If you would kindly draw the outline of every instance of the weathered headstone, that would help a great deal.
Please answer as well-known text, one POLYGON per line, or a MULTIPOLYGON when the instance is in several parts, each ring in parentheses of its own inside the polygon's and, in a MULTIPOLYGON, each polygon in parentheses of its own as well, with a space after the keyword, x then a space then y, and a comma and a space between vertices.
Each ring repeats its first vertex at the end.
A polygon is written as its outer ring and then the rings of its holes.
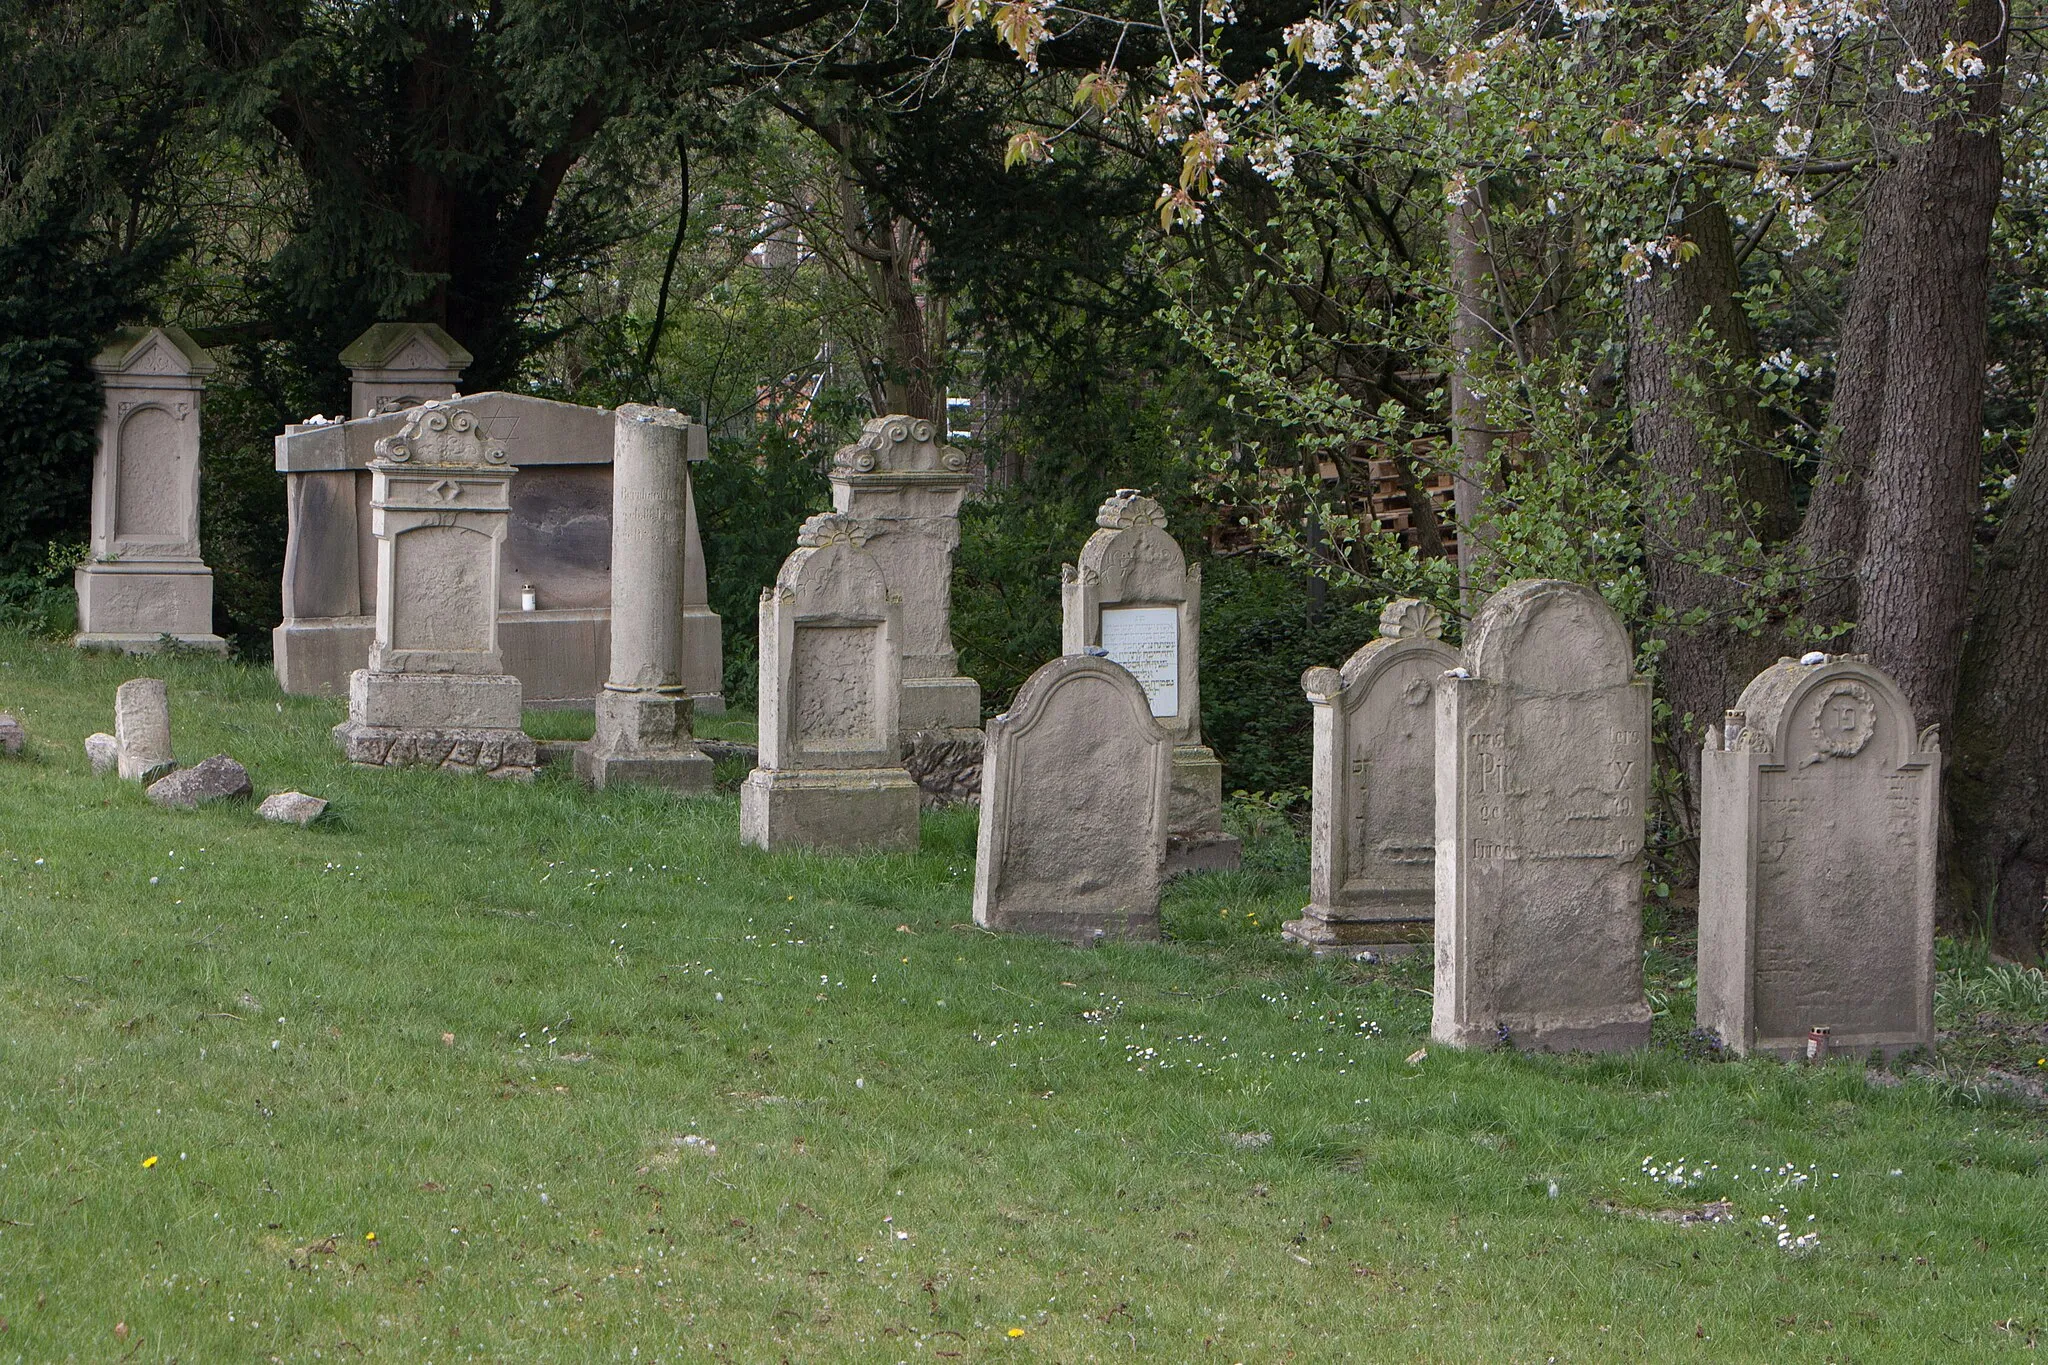
POLYGON ((103 732, 98 732, 85 738, 84 747, 93 775, 100 776, 118 770, 120 746, 114 736, 103 732))
POLYGON ((1580 585, 1548 579, 1511 584, 1488 602, 1467 629, 1463 668, 1439 679, 1436 696, 1436 966, 1433 1038, 1467 1048, 1504 1042, 1520 1049, 1605 1051, 1643 1046, 1651 1022, 1642 987, 1640 906, 1649 752, 1649 684, 1633 673, 1633 652, 1625 628, 1597 592, 1580 585))
POLYGON ((577 751, 576 770, 583 781, 600 788, 618 782, 659 786, 694 795, 711 791, 713 763, 692 741, 692 702, 682 679, 685 522, 689 496, 688 420, 671 410, 629 405, 618 409, 613 468, 613 592, 609 679, 596 698, 595 738, 577 751))
POLYGON ((212 574, 201 558, 199 504, 201 439, 200 400, 206 378, 219 367, 181 328, 166 326, 121 328, 93 362, 105 397, 93 474, 90 558, 73 573, 79 612, 78 646, 149 653, 169 637, 184 647, 225 653, 226 643, 212 632, 212 574))
POLYGON ((275 822, 296 824, 302 826, 309 825, 327 810, 328 803, 325 799, 294 791, 277 792, 265 798, 258 808, 258 814, 261 818, 275 822))
POLYGON ((1104 938, 1156 939, 1159 935, 1159 907, 1167 833, 1173 737, 1154 715, 1145 692, 1127 670, 1105 658, 1075 653, 1039 667, 1020 688, 1009 711, 989 722, 974 898, 974 921, 990 929, 1038 934, 1086 944, 1104 938))
POLYGON ((1200 567, 1189 567, 1167 527, 1161 504, 1133 489, 1120 489, 1103 503, 1097 518, 1098 529, 1085 545, 1077 564, 1062 567, 1063 651, 1072 656, 1098 647, 1130 672, 1145 690, 1151 712, 1174 738, 1173 785, 1166 870, 1169 876, 1184 871, 1235 869, 1241 858, 1240 840, 1222 831, 1222 767, 1214 752, 1201 742, 1199 685, 1200 567))
POLYGON ((169 808, 190 809, 219 800, 248 797, 253 791, 249 776, 243 766, 225 753, 208 758, 189 768, 178 769, 149 785, 144 795, 155 804, 169 808))
POLYGON ((1433 938, 1435 887, 1435 681, 1459 662, 1457 653, 1441 642, 1442 622, 1435 610, 1417 599, 1396 599, 1380 615, 1380 636, 1354 653, 1341 669, 1312 668, 1303 676, 1303 687, 1314 709, 1309 903, 1300 918, 1282 926, 1285 936, 1315 948, 1373 949, 1383 952, 1408 952, 1433 938))
POLYGON ((0 711, 0 755, 17 756, 23 752, 26 744, 26 732, 20 721, 15 716, 0 711))
POLYGON ((942 442, 933 422, 894 414, 866 422, 859 440, 837 451, 831 473, 835 511, 857 520, 891 593, 901 600, 901 726, 906 733, 931 728, 979 728, 981 690, 975 680, 960 675, 950 625, 952 561, 959 542, 958 512, 974 476, 965 453, 942 442))
POLYGON ((115 733, 118 774, 123 780, 148 782, 176 765, 171 744, 167 686, 161 678, 137 678, 123 683, 117 688, 115 702, 115 733))
POLYGON ((367 766, 429 766, 515 777, 530 776, 537 762, 534 741, 521 731, 521 680, 506 673, 498 643, 499 546, 506 535, 511 474, 503 447, 485 435, 474 414, 459 406, 430 403, 406 411, 403 431, 379 442, 371 500, 377 547, 376 630, 368 665, 351 676, 349 718, 333 731, 351 762, 367 766))
POLYGON ((1889 676, 1859 656, 1833 656, 1808 664, 1784 658, 1752 680, 1719 731, 1710 732, 1704 751, 1699 936, 1698 1020, 1738 1053, 1762 1052, 1789 1059, 1805 1055, 1810 1032, 1825 1029, 1828 1050, 1888 1054, 1933 1043, 1933 974, 1941 757, 1934 727, 1919 732, 1909 704, 1889 676))
POLYGON ((900 604, 893 600, 879 563, 864 549, 865 523, 838 513, 811 517, 798 532, 798 548, 786 559, 773 586, 763 591, 760 608, 759 762, 741 788, 741 839, 762 848, 913 849, 918 845, 920 790, 903 766, 899 725, 901 657, 897 639, 900 604))
POLYGON ((350 418, 400 411, 430 401, 455 398, 461 374, 474 358, 439 326, 429 323, 388 322, 373 325, 342 351, 339 358, 350 374, 350 418))

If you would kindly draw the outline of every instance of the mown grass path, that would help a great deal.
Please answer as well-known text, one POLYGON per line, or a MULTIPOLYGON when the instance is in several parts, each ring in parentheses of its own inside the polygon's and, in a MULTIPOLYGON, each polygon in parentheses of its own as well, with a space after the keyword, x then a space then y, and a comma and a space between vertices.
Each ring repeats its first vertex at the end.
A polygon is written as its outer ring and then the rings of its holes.
POLYGON ((917 856, 766 856, 738 846, 736 802, 582 790, 557 772, 530 786, 348 769, 327 740, 339 703, 281 698, 263 670, 177 659, 137 664, 0 635, 0 705, 26 719, 34 752, 0 774, 0 1360, 788 1361, 837 1360, 1953 1360, 2027 1356, 2048 1332, 2048 1146, 2038 1113, 1955 1108, 1927 1081, 1878 1086, 1859 1068, 1689 1061, 1676 1044, 1603 1059, 1415 1053, 1427 1028, 1426 970, 1312 962, 1279 946, 1276 927, 1303 899, 1298 875, 1253 872, 1177 883, 1164 945, 1083 950, 983 934, 970 925, 974 814, 928 816, 917 856), (79 740, 110 725, 113 685, 143 670, 169 677, 179 757, 233 752, 264 792, 296 787, 331 798, 331 815, 307 830, 260 823, 249 804, 166 814, 129 785, 90 776, 79 740), (1766 1216, 1819 1243, 1788 1254, 1766 1216), (1731 1221, 1671 1221, 1724 1200, 1731 1221), (1680 1184, 1647 1175, 1685 1157, 1680 1184))

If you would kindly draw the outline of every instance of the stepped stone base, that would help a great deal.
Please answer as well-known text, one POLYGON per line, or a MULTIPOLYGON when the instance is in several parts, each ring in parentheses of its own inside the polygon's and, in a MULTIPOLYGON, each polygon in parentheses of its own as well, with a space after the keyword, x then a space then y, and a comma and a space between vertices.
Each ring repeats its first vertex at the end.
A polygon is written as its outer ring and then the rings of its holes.
POLYGON ((871 769, 804 771, 754 769, 741 788, 741 841, 768 850, 796 847, 843 851, 914 851, 919 845, 920 788, 903 769, 871 769))
POLYGON ((1434 924, 1431 919, 1332 920, 1317 916, 1312 907, 1305 907, 1302 917, 1282 924, 1283 938, 1309 948, 1313 953, 1350 955, 1368 949, 1382 957, 1399 956, 1433 947, 1434 924))
POLYGON ((360 767, 430 767, 458 773, 479 773, 496 778, 531 779, 539 763, 538 746, 533 739, 517 729, 431 729, 369 725, 352 720, 337 725, 332 733, 348 759, 360 767))

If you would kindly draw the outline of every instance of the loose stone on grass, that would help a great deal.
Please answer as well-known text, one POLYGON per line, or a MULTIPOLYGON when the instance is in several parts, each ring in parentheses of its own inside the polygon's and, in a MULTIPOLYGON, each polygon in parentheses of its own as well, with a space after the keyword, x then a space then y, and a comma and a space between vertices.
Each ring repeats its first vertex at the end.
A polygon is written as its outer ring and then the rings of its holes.
POLYGON ((319 818, 329 803, 324 799, 295 791, 286 791, 270 794, 259 806, 257 814, 267 820, 306 826, 319 818))
POLYGON ((84 748, 94 775, 104 775, 117 769, 119 758, 119 744, 113 735, 100 732, 87 737, 84 742, 84 748))
POLYGON ((246 768, 227 755, 220 753, 191 768, 176 771, 150 785, 145 794, 152 801, 167 808, 192 809, 217 800, 250 796, 253 790, 246 768))
POLYGON ((11 714, 0 712, 0 755, 16 756, 23 752, 26 741, 26 732, 18 719, 11 714))

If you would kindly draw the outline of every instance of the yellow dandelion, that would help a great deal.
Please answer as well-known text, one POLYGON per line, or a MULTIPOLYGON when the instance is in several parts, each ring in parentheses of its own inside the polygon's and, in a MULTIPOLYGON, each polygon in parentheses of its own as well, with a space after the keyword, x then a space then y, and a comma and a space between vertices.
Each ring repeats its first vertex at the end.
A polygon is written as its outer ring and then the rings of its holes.
POLYGON ((1012 1339, 1024 1337, 1026 1333, 1024 1329, 1014 1327, 1009 1329, 1007 1335, 1012 1339))
POLYGON ((160 1159, 158 1155, 153 1154, 142 1160, 141 1164, 144 1169, 150 1169, 155 1167, 158 1163, 160 1159))
POLYGON ((374 1243, 377 1239, 377 1234, 373 1231, 365 1232, 364 1239, 367 1242, 374 1243))

